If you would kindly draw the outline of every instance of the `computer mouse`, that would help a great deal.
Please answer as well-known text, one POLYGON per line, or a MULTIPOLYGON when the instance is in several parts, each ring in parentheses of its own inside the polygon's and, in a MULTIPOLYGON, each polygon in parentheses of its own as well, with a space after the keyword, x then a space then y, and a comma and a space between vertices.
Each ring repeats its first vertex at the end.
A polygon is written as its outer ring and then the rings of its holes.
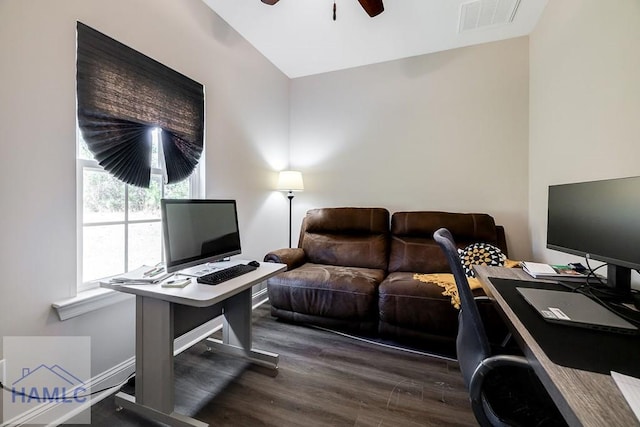
POLYGON ((259 267, 260 265, 260 263, 254 260, 255 261, 251 261, 247 264, 254 267, 259 267))

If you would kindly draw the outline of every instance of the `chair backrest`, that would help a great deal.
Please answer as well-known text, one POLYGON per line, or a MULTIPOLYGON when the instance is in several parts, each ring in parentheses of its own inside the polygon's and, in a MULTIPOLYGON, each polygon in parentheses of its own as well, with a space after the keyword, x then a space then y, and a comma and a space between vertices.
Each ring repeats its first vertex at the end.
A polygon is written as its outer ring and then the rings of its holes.
POLYGON ((440 228, 434 234, 434 238, 444 252, 454 277, 461 304, 459 316, 459 323, 456 344, 458 362, 466 385, 468 387, 473 374, 479 364, 490 355, 490 348, 486 332, 472 293, 460 259, 457 251, 457 247, 451 234, 446 228, 440 228))

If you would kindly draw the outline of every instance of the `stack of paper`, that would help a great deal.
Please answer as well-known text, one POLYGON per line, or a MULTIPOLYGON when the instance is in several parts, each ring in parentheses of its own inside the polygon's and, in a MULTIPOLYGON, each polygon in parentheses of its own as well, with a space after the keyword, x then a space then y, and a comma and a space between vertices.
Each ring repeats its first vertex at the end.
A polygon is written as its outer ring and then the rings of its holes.
POLYGON ((587 279, 588 275, 577 271, 568 266, 560 265, 551 265, 547 264, 524 261, 521 264, 524 271, 535 278, 542 279, 546 278, 560 280, 572 280, 583 281, 587 279))
POLYGON ((612 371, 611 370, 611 375, 623 395, 637 418, 640 422, 640 379, 612 371))
POLYGON ((192 279, 191 277, 187 277, 187 278, 171 280, 161 283, 161 287, 168 288, 182 288, 186 286, 191 283, 192 279))
POLYGON ((155 284, 173 275, 173 273, 166 273, 164 267, 160 266, 153 267, 144 265, 136 269, 110 279, 110 283, 135 284, 155 284))

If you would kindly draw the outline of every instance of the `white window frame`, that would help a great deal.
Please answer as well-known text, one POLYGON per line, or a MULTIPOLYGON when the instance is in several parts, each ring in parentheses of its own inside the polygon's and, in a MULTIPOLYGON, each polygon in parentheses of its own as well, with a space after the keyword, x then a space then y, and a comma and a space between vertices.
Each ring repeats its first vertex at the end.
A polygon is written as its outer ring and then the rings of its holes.
MULTIPOLYGON (((94 159, 85 159, 80 157, 80 146, 82 142, 82 137, 78 128, 77 130, 76 147, 76 158, 77 162, 76 173, 76 212, 77 222, 77 271, 76 275, 77 279, 77 292, 87 291, 99 287, 99 279, 86 282, 83 282, 83 234, 85 225, 83 215, 84 175, 84 170, 92 170, 107 173, 94 159)), ((159 223, 162 219, 129 220, 128 215, 129 191, 130 185, 125 184, 125 200, 124 219, 117 221, 110 221, 90 224, 90 226, 111 225, 125 225, 125 247, 124 256, 126 267, 128 260, 128 250, 129 246, 128 233, 128 224, 151 223, 159 223)), ((199 198, 202 196, 201 185, 201 165, 204 160, 204 151, 201 156, 200 161, 189 178, 190 190, 190 198, 199 198)), ((163 179, 161 191, 163 197, 165 188, 164 179, 165 175, 164 160, 161 149, 159 149, 159 168, 151 168, 151 174, 162 175, 163 179)), ((164 258, 164 254, 161 247, 162 258, 164 258)))

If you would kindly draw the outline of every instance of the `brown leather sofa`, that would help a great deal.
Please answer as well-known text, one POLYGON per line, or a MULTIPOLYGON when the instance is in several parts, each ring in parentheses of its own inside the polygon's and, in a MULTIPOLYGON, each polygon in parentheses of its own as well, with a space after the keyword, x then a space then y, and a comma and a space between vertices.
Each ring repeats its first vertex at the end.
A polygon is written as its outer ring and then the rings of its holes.
MULTIPOLYGON (((504 228, 496 225, 490 215, 425 211, 395 213, 390 217, 388 210, 381 208, 325 208, 310 210, 303 220, 298 248, 274 250, 265 256, 265 261, 285 263, 289 270, 268 280, 268 292, 273 315, 284 320, 317 325, 387 338, 419 347, 452 349, 457 331, 457 311, 439 285, 413 280, 414 273, 438 273, 449 272, 447 261, 432 236, 439 227, 449 228, 460 247, 479 242, 491 243, 507 253, 504 228)), ((481 307, 493 336, 504 337, 505 329, 489 303, 481 307)))

